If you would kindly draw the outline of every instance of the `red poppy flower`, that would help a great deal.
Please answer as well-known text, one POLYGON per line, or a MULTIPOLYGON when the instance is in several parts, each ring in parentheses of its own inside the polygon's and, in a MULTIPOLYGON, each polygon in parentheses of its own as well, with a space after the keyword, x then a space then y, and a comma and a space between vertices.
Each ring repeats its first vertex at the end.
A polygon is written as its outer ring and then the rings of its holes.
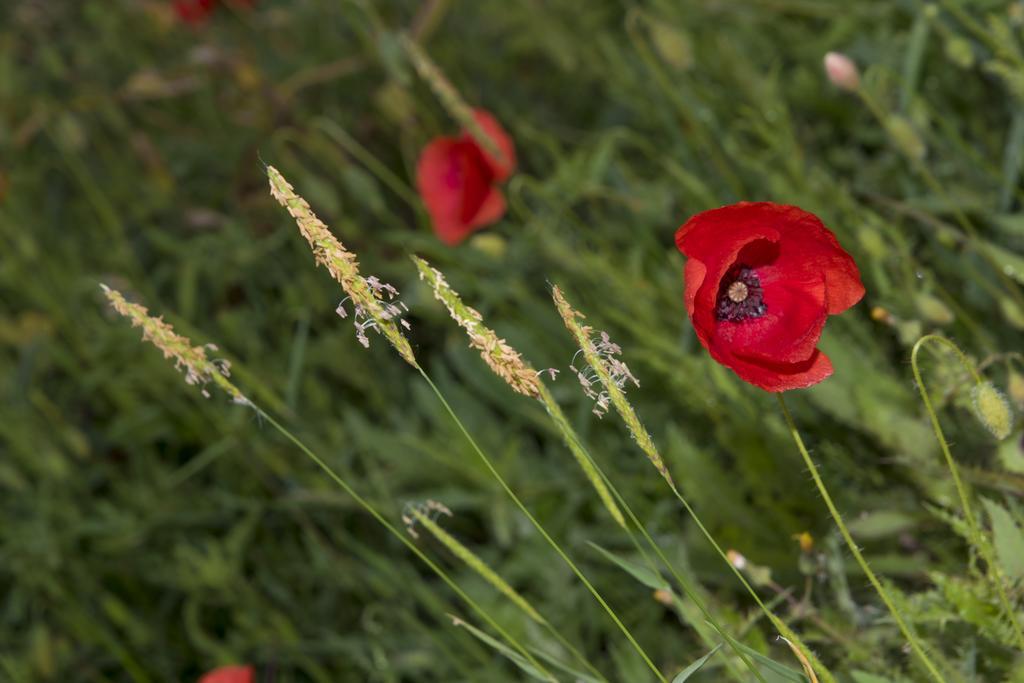
MULTIPOLYGON (((180 19, 186 23, 195 24, 200 24, 204 22, 215 8, 217 4, 217 0, 174 0, 174 7, 180 19)), ((255 0, 232 0, 229 3, 246 9, 251 8, 255 0)))
POLYGON ((676 245, 687 258, 684 274, 686 306, 698 338, 714 359, 733 370, 740 378, 772 393, 811 386, 830 376, 833 368, 828 358, 816 348, 827 316, 842 312, 859 301, 865 292, 855 262, 817 217, 794 206, 743 202, 694 215, 676 232, 676 245))
POLYGON ((474 111, 475 120, 503 154, 500 160, 491 155, 466 131, 459 137, 444 137, 433 139, 422 152, 417 165, 417 186, 438 237, 448 245, 458 244, 473 232, 500 219, 506 211, 505 199, 496 185, 507 179, 516 166, 515 149, 511 139, 502 127, 490 113, 479 109, 474 111))
POLYGON ((254 667, 246 665, 231 665, 217 668, 205 674, 199 681, 199 683, 254 683, 255 679, 255 671, 254 667))
POLYGON ((175 0, 174 7, 180 19, 186 23, 195 24, 201 23, 206 20, 208 16, 216 4, 216 0, 175 0))

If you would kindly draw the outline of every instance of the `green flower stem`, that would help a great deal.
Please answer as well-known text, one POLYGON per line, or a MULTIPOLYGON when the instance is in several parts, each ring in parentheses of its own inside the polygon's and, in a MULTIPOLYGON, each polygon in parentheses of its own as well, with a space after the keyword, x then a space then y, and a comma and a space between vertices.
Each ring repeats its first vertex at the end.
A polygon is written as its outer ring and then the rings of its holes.
POLYGON ((252 407, 260 417, 266 421, 318 466, 359 505, 365 510, 393 536, 399 540, 446 584, 477 614, 519 652, 533 666, 549 678, 554 683, 559 680, 545 668, 521 643, 498 624, 484 609, 459 587, 457 583, 438 565, 391 523, 368 501, 362 497, 339 475, 323 460, 299 439, 260 408, 250 402, 252 407))
POLYGON ((572 560, 529 511, 495 467, 490 459, 481 449, 452 408, 440 390, 421 367, 417 366, 418 370, 469 444, 488 470, 515 504, 548 543, 569 567, 602 607, 651 670, 662 683, 668 683, 666 678, 653 662, 615 612, 572 560))
POLYGON ((781 393, 777 393, 777 398, 791 434, 834 521, 856 561, 875 589, 890 612, 900 630, 933 679, 939 683, 945 683, 945 679, 928 656, 916 635, 912 632, 895 605, 891 597, 865 559, 849 531, 838 509, 835 505, 812 458, 807 450, 781 393))
POLYGON ((954 351, 962 365, 970 372, 976 384, 981 385, 983 380, 978 371, 958 346, 951 341, 939 335, 931 334, 920 338, 911 351, 911 365, 915 381, 929 417, 932 427, 952 476, 966 520, 972 544, 982 556, 987 566, 987 571, 997 590, 1002 608, 1012 627, 1020 647, 1024 650, 1024 635, 1016 611, 1009 600, 999 568, 989 543, 984 539, 970 502, 969 492, 959 473, 959 469, 952 455, 935 410, 927 390, 919 367, 918 356, 924 345, 931 342, 943 345, 954 351))

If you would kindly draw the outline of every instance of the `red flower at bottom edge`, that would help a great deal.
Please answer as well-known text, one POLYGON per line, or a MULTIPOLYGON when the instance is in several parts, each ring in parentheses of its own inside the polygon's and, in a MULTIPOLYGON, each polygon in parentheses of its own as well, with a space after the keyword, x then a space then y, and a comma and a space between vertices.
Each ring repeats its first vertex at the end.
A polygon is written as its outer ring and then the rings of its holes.
POLYGON ((516 165, 515 150, 511 139, 494 117, 488 112, 474 109, 474 117, 483 131, 497 145, 504 158, 499 160, 492 156, 466 131, 459 137, 444 137, 433 139, 422 152, 417 165, 417 188, 425 204, 436 234, 448 245, 458 244, 473 232, 500 219, 506 211, 505 199, 495 185, 507 179, 516 165))
POLYGON ((254 667, 246 665, 231 665, 217 668, 207 673, 200 679, 198 683, 254 683, 255 679, 255 671, 254 667))
MULTIPOLYGON (((217 4, 217 0, 174 0, 174 8, 181 20, 187 23, 194 24, 201 24, 206 20, 217 4)), ((232 4, 245 9, 251 9, 256 0, 228 0, 228 4, 232 4)))
POLYGON ((744 202, 696 214, 676 231, 676 245, 687 258, 684 273, 686 306, 698 338, 714 359, 733 370, 740 378, 772 393, 811 386, 830 376, 833 368, 828 358, 816 348, 827 316, 842 312, 859 301, 865 293, 856 264, 817 217, 797 207, 764 202, 756 203, 744 202))

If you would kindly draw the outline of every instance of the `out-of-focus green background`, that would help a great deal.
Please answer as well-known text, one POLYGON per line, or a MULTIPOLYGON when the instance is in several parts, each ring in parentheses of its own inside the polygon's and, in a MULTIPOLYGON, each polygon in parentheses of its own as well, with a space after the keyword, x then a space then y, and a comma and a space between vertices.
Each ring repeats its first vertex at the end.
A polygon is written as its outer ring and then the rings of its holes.
MULTIPOLYGON (((654 680, 609 620, 496 486, 418 377, 380 339, 365 351, 333 310, 341 295, 268 191, 263 163, 279 167, 364 265, 403 291, 417 355, 521 497, 587 572, 667 675, 702 655, 707 646, 643 585, 587 544, 634 557, 536 403, 512 393, 490 373, 421 283, 406 254, 421 253, 534 365, 564 370, 553 389, 594 454, 672 557, 700 582, 714 614, 760 652, 799 667, 686 517, 613 415, 598 421, 568 368, 575 349, 550 302, 550 283, 560 284, 596 328, 608 331, 643 385, 629 394, 679 482, 720 542, 772 573, 761 594, 787 591, 802 608, 777 607, 845 683, 923 680, 876 596, 847 555, 782 423, 775 400, 714 364, 697 344, 682 307, 682 259, 673 246, 674 229, 693 212, 743 199, 796 203, 820 215, 859 262, 868 292, 862 304, 828 323, 822 345, 837 367, 833 379, 789 397, 799 424, 859 542, 930 647, 962 681, 1024 680, 1020 658, 960 534, 959 508, 911 378, 908 349, 922 333, 950 334, 1002 388, 1024 327, 1019 287, 1024 271, 1020 168, 1024 147, 1024 4, 992 0, 524 1, 258 0, 251 12, 224 3, 203 26, 183 25, 163 0, 6 1, 0 9, 0 679, 14 681, 191 681, 216 664, 244 661, 275 667, 278 681, 503 681, 523 674, 445 616, 470 616, 448 590, 252 411, 199 395, 102 302, 98 282, 117 287, 199 342, 216 342, 243 390, 297 432, 397 524, 407 503, 439 499, 456 513, 443 524, 522 592, 614 682, 654 680), (399 47, 402 31, 415 36, 469 102, 492 110, 516 141, 521 169, 506 188, 511 210, 503 221, 454 249, 434 238, 410 182, 418 152, 432 136, 458 130, 399 47), (827 82, 821 57, 838 48, 857 61, 877 110, 827 82), (804 531, 814 538, 807 552, 793 538, 804 531), (957 213, 978 230, 969 239, 957 213)), ((946 354, 926 353, 925 368, 967 480, 1005 512, 1001 551, 1011 549, 1024 481, 1020 432, 999 444, 973 419, 963 372, 946 354)), ((543 649, 547 637, 437 543, 421 536, 419 545, 517 636, 543 649)), ((692 680, 724 680, 719 661, 692 680)))

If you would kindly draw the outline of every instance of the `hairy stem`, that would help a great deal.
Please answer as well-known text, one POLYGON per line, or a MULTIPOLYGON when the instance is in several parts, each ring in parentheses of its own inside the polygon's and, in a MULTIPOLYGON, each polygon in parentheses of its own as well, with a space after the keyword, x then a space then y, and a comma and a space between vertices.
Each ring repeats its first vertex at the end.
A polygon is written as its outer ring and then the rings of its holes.
POLYGON ((850 533, 842 516, 825 486, 818 469, 805 446, 781 392, 777 397, 790 432, 835 523, 859 566, 871 583, 890 612, 901 632, 932 678, 939 683, 945 683, 945 679, 927 654, 918 638, 910 628, 900 613, 888 592, 870 567, 850 533))
POLYGON ((919 366, 918 354, 926 343, 941 344, 954 351, 962 365, 968 370, 976 383, 980 385, 983 381, 978 371, 958 346, 951 341, 938 335, 930 334, 919 339, 911 351, 911 364, 914 378, 935 434, 954 482, 966 520, 972 544, 982 556, 987 566, 987 574, 996 587, 1002 608, 1012 627, 1019 646, 1024 650, 1024 635, 1017 614, 1010 601, 990 544, 983 538, 981 530, 970 503, 969 490, 961 477, 924 382, 919 366))

